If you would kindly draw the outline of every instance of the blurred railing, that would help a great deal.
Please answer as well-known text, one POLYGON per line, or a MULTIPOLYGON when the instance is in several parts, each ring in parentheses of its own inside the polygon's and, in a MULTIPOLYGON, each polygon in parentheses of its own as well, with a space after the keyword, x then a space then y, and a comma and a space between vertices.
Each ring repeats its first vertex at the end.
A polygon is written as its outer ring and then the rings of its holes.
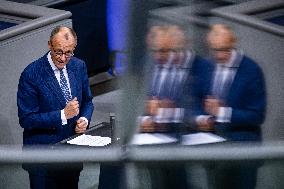
POLYGON ((132 162, 180 162, 203 161, 240 161, 244 160, 248 161, 261 160, 284 160, 284 141, 280 141, 278 142, 274 142, 262 144, 256 143, 229 143, 193 146, 171 145, 165 145, 137 146, 131 145, 121 146, 97 147, 78 147, 70 145, 39 146, 27 147, 23 149, 18 146, 0 146, 0 164, 19 163, 63 163, 86 162, 104 163, 115 162, 119 163, 132 162))

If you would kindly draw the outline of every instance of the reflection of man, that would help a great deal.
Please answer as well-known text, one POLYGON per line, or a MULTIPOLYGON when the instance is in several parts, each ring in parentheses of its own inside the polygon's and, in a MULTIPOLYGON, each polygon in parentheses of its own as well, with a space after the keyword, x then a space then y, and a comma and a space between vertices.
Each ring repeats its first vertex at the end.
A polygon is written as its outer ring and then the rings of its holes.
MULTIPOLYGON (((208 35, 208 41, 213 57, 210 65, 204 66, 198 79, 200 83, 198 85, 196 95, 199 100, 200 113, 196 118, 197 128, 201 131, 212 131, 233 141, 259 141, 261 138, 261 129, 259 125, 263 123, 265 116, 266 99, 265 84, 263 74, 259 66, 254 61, 235 49, 236 37, 230 28, 224 25, 218 24, 212 27, 208 35)), ((242 188, 242 184, 248 185, 244 188, 254 188, 256 175, 256 169, 252 168, 245 171, 242 169, 232 169, 227 173, 223 172, 220 181, 221 186, 215 188, 234 188, 232 187, 242 188), (242 173, 247 171, 247 175, 242 173), (237 185, 233 183, 238 183, 237 185)))
POLYGON ((156 26, 152 27, 148 35, 147 41, 152 57, 154 64, 152 68, 153 74, 150 82, 150 86, 148 92, 148 99, 146 102, 146 116, 143 117, 141 124, 141 130, 144 132, 150 132, 169 131, 170 129, 168 123, 179 123, 183 118, 183 100, 186 89, 185 88, 192 77, 194 68, 198 64, 204 61, 199 57, 195 55, 193 51, 188 50, 188 40, 184 32, 180 27, 172 25, 173 26, 156 26))
MULTIPOLYGON (((48 45, 50 51, 42 57, 29 65, 25 69, 22 73, 19 82, 17 99, 19 119, 20 125, 24 128, 23 139, 24 145, 33 144, 54 144, 77 133, 83 133, 86 129, 91 118, 93 110, 92 97, 89 87, 86 64, 82 61, 72 56, 77 43, 77 38, 75 33, 72 29, 65 27, 57 27, 52 31, 48 45)), ((77 170, 71 171, 66 170, 50 172, 51 170, 41 167, 37 169, 29 170, 31 188, 67 188, 77 188, 80 171, 81 167, 77 170)))
MULTIPOLYGON (((152 71, 147 73, 153 73, 151 77, 145 76, 150 78, 147 82, 148 86, 145 115, 141 117, 140 128, 140 132, 171 132, 178 133, 183 119, 184 98, 188 97, 189 87, 197 65, 203 64, 204 60, 194 54, 196 53, 188 49, 188 40, 184 31, 180 27, 173 25, 168 25, 166 26, 153 26, 150 30, 147 37, 147 43, 148 47, 151 52, 151 64, 149 69, 147 69, 152 71)), ((175 165, 159 167, 148 167, 152 183, 152 188, 171 188, 182 189, 187 188, 187 180, 185 166, 181 164, 179 165, 175 165)))

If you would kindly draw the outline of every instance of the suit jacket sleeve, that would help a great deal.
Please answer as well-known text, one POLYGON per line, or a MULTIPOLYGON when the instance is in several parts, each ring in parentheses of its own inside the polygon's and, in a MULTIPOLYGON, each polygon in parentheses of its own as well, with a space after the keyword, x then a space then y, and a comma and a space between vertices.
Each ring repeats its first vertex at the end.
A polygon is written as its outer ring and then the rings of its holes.
POLYGON ((242 97, 239 102, 235 102, 237 103, 233 106, 232 112, 231 123, 234 124, 241 126, 242 124, 243 126, 250 125, 258 125, 262 124, 265 118, 266 100, 266 95, 264 77, 261 70, 257 67, 249 73, 246 74, 250 76, 250 79, 246 81, 246 84, 242 97))
POLYGON ((21 76, 19 81, 17 97, 18 112, 20 125, 24 128, 27 129, 41 128, 52 129, 56 129, 56 127, 61 127, 60 107, 58 110, 57 110, 45 112, 41 112, 39 102, 40 101, 40 97, 37 85, 38 83, 39 82, 33 76, 32 78, 28 71, 24 71, 21 76))

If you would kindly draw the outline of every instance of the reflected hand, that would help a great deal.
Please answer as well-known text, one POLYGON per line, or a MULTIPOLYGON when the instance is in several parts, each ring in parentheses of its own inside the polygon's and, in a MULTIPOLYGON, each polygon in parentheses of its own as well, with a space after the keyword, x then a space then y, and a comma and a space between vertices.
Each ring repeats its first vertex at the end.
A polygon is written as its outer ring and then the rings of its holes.
POLYGON ((151 118, 149 118, 145 120, 144 119, 140 126, 140 132, 155 132, 155 123, 153 122, 151 118))
POLYGON ((207 118, 203 118, 197 122, 197 126, 198 130, 206 132, 214 131, 214 120, 212 118, 206 117, 207 118))
POLYGON ((204 108, 207 113, 213 116, 217 116, 218 114, 219 108, 222 107, 223 104, 222 101, 219 100, 215 98, 209 96, 209 97, 204 100, 204 108))
POLYGON ((159 103, 160 105, 160 100, 156 99, 158 98, 152 98, 154 99, 147 100, 146 103, 146 113, 150 115, 156 115, 159 107, 160 106, 159 103))
POLYGON ((160 100, 160 108, 175 108, 176 106, 174 101, 167 99, 162 99, 164 100, 160 100))

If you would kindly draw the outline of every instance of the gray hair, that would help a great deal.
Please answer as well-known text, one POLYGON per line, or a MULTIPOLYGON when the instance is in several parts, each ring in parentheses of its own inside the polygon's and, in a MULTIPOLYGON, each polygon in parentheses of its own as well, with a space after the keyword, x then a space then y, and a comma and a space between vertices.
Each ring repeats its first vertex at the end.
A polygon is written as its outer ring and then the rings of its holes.
MULTIPOLYGON (((51 32, 50 37, 50 41, 52 40, 54 36, 58 33, 64 28, 68 29, 71 35, 74 37, 75 41, 77 41, 77 37, 76 33, 72 28, 64 26, 58 26, 54 28, 51 32)), ((64 35, 67 41, 69 38, 69 37, 68 33, 65 35, 64 35)))

